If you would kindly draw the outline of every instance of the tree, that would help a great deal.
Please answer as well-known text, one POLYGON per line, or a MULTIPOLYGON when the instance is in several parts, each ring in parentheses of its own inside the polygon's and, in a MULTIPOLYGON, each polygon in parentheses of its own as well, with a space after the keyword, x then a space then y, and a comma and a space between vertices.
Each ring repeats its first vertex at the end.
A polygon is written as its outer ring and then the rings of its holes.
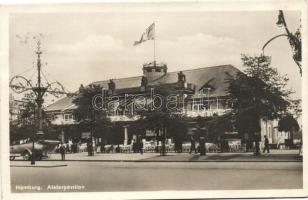
POLYGON ((213 142, 216 143, 220 143, 221 152, 227 151, 228 150, 225 144, 226 144, 225 135, 226 132, 231 132, 235 131, 235 121, 234 116, 232 113, 228 113, 223 115, 218 116, 218 115, 211 117, 211 119, 206 122, 206 125, 208 129, 208 139, 213 142))
POLYGON ((152 103, 153 107, 142 110, 138 110, 137 113, 140 117, 134 124, 135 128, 137 126, 136 130, 142 134, 144 134, 147 130, 151 130, 156 133, 157 143, 157 147, 160 140, 162 143, 162 147, 161 151, 162 155, 166 154, 165 142, 167 137, 172 137, 176 144, 176 150, 181 153, 182 149, 182 144, 186 135, 187 131, 187 127, 186 122, 182 114, 179 113, 177 109, 169 109, 167 100, 172 95, 176 96, 182 92, 179 87, 175 88, 168 85, 164 85, 155 87, 155 95, 159 95, 159 98, 154 98, 152 103))
MULTIPOLYGON (((30 138, 33 137, 37 130, 37 107, 35 101, 35 97, 34 93, 26 93, 22 98, 17 104, 19 112, 16 120, 14 120, 10 121, 10 139, 11 143, 24 139, 30 138)), ((44 126, 45 131, 47 126, 49 123, 46 117, 46 113, 43 111, 42 115, 45 120, 43 124, 44 126)), ((10 111, 13 115, 13 110, 15 105, 12 105, 16 102, 13 102, 10 106, 10 111)))
POLYGON ((74 98, 73 102, 77 107, 74 111, 74 115, 78 124, 79 128, 84 131, 89 131, 91 134, 90 141, 89 139, 88 145, 89 155, 92 155, 92 150, 93 152, 92 145, 93 147, 92 140, 93 136, 99 136, 99 133, 105 133, 110 122, 110 121, 107 117, 106 112, 102 110, 95 109, 93 104, 93 100, 96 94, 101 94, 102 90, 101 86, 95 85, 90 85, 87 87, 82 86, 84 85, 80 85, 78 96, 74 98))
POLYGON ((10 122, 10 143, 12 144, 17 141, 30 138, 33 137, 34 132, 35 134, 36 127, 33 125, 28 125, 18 126, 12 122, 10 122))
POLYGON ((297 121, 291 114, 287 114, 287 115, 281 118, 278 123, 278 130, 281 131, 288 132, 290 133, 289 144, 290 147, 293 147, 293 141, 294 131, 299 131, 299 125, 297 121))
POLYGON ((196 129, 194 135, 198 137, 193 139, 199 139, 199 149, 200 155, 206 155, 206 142, 209 138, 208 139, 209 134, 208 133, 209 131, 208 122, 212 120, 214 118, 212 117, 205 117, 197 116, 199 117, 195 118, 196 125, 196 129))
POLYGON ((286 75, 281 76, 276 69, 269 66, 271 62, 270 57, 262 55, 260 56, 254 56, 242 55, 242 60, 244 68, 244 73, 238 73, 235 79, 230 79, 228 89, 230 96, 233 101, 232 108, 236 118, 236 127, 240 134, 248 134, 249 138, 255 141, 256 148, 255 149, 255 154, 260 155, 259 142, 261 140, 260 133, 261 129, 260 124, 261 119, 271 120, 279 118, 286 113, 288 108, 290 105, 290 101, 289 96, 292 92, 286 88, 287 82, 289 80, 286 75))
MULTIPOLYGON (((171 111, 166 108, 166 104, 164 101, 162 108, 157 110, 156 109, 152 110, 150 109, 143 111, 138 112, 140 118, 133 123, 136 131, 140 133, 140 136, 144 134, 146 130, 151 130, 156 133, 157 143, 160 141, 162 142, 162 147, 161 151, 162 155, 166 154, 165 144, 166 138, 171 137, 175 140, 176 151, 181 152, 182 150, 182 144, 186 136, 187 130, 187 125, 183 115, 176 112, 175 111, 171 111)), ((166 97, 167 92, 163 91, 160 91, 160 94, 165 94, 166 97)))
POLYGON ((36 121, 36 108, 35 97, 33 93, 28 93, 27 95, 26 93, 22 99, 23 103, 24 102, 22 106, 23 107, 20 111, 20 116, 19 114, 18 118, 19 125, 25 126, 26 125, 35 125, 36 121))
POLYGON ((161 141, 162 143, 162 147, 161 151, 162 155, 165 155, 166 154, 165 147, 165 140, 167 136, 166 134, 166 130, 168 125, 168 123, 170 116, 168 112, 157 110, 146 110, 148 111, 143 111, 139 113, 140 117, 137 123, 139 124, 143 124, 140 128, 139 130, 144 130, 144 134, 145 132, 145 130, 151 130, 155 132, 156 132, 157 144, 158 146, 158 141, 161 141), (161 136, 160 134, 161 132, 161 136))
POLYGON ((175 147, 175 151, 181 153, 182 151, 182 145, 187 135, 187 123, 183 116, 178 114, 174 114, 169 116, 167 126, 167 137, 171 137, 174 139, 175 147))
POLYGON ((235 122, 233 113, 227 113, 223 115, 216 115, 205 117, 198 116, 195 120, 197 124, 197 128, 196 132, 199 137, 204 137, 208 142, 212 142, 218 144, 220 144, 220 148, 221 152, 227 151, 225 143, 225 133, 228 132, 233 132, 235 128, 235 122))

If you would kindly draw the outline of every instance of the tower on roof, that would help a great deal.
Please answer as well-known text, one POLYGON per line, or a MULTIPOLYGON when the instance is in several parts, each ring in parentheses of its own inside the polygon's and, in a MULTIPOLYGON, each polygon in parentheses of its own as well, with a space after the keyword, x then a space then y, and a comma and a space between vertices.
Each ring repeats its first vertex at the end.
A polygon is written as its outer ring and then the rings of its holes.
POLYGON ((158 63, 155 61, 150 63, 144 64, 143 65, 143 74, 145 78, 146 76, 147 81, 150 82, 155 80, 167 74, 167 64, 163 63, 158 63))

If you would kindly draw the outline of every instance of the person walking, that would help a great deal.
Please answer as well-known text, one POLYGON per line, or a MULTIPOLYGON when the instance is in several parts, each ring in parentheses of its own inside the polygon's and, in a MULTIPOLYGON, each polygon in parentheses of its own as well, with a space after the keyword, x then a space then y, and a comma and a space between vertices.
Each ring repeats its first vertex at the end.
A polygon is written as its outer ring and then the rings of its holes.
POLYGON ((132 145, 133 153, 137 153, 137 143, 134 139, 132 142, 132 145))
POLYGON ((65 152, 66 150, 63 144, 60 146, 60 148, 61 160, 64 161, 65 159, 65 152))
POLYGON ((267 149, 267 153, 270 153, 269 146, 269 141, 266 135, 264 135, 264 147, 263 152, 264 154, 267 149))
POLYGON ((140 137, 139 146, 139 150, 140 154, 143 154, 143 142, 141 138, 140 137))
POLYGON ((195 141, 192 135, 191 138, 191 143, 190 152, 189 153, 191 154, 193 150, 196 154, 197 153, 195 143, 195 141))

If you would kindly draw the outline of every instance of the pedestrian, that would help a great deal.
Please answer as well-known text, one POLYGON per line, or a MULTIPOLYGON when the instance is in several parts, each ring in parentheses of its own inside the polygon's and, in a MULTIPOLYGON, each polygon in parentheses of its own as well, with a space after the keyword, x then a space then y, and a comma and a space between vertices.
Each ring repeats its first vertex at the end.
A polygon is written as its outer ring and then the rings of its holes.
POLYGON ((132 144, 133 153, 136 153, 137 151, 137 144, 135 140, 134 141, 133 139, 132 144))
POLYGON ((191 137, 191 141, 190 154, 191 154, 193 150, 196 154, 197 152, 197 150, 195 145, 195 141, 192 135, 191 137))
POLYGON ((66 143, 66 149, 67 153, 71 153, 71 151, 70 144, 68 143, 66 143))
POLYGON ((302 146, 302 142, 300 142, 299 151, 299 156, 302 156, 303 155, 302 146))
POLYGON ((110 152, 113 153, 114 153, 114 148, 113 143, 110 147, 110 152))
POLYGON ((264 154, 267 149, 267 153, 270 153, 269 146, 269 141, 266 135, 264 135, 264 147, 263 152, 264 154))
POLYGON ((118 144, 115 150, 117 152, 115 153, 120 153, 121 150, 119 144, 118 144))
POLYGON ((143 143, 142 139, 140 139, 139 146, 140 155, 141 154, 143 154, 143 143))
POLYGON ((66 151, 64 146, 63 143, 60 147, 61 160, 64 161, 65 159, 65 151, 66 151))

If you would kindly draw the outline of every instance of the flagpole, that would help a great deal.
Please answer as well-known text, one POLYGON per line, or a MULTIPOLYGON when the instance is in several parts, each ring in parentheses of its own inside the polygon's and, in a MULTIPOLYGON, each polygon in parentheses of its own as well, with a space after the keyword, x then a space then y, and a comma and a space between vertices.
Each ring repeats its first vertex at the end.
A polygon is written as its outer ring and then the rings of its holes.
POLYGON ((153 44, 154 48, 154 67, 156 67, 156 56, 155 52, 156 48, 155 50, 155 45, 156 41, 155 43, 156 37, 156 28, 155 21, 153 22, 154 24, 154 46, 153 44))

